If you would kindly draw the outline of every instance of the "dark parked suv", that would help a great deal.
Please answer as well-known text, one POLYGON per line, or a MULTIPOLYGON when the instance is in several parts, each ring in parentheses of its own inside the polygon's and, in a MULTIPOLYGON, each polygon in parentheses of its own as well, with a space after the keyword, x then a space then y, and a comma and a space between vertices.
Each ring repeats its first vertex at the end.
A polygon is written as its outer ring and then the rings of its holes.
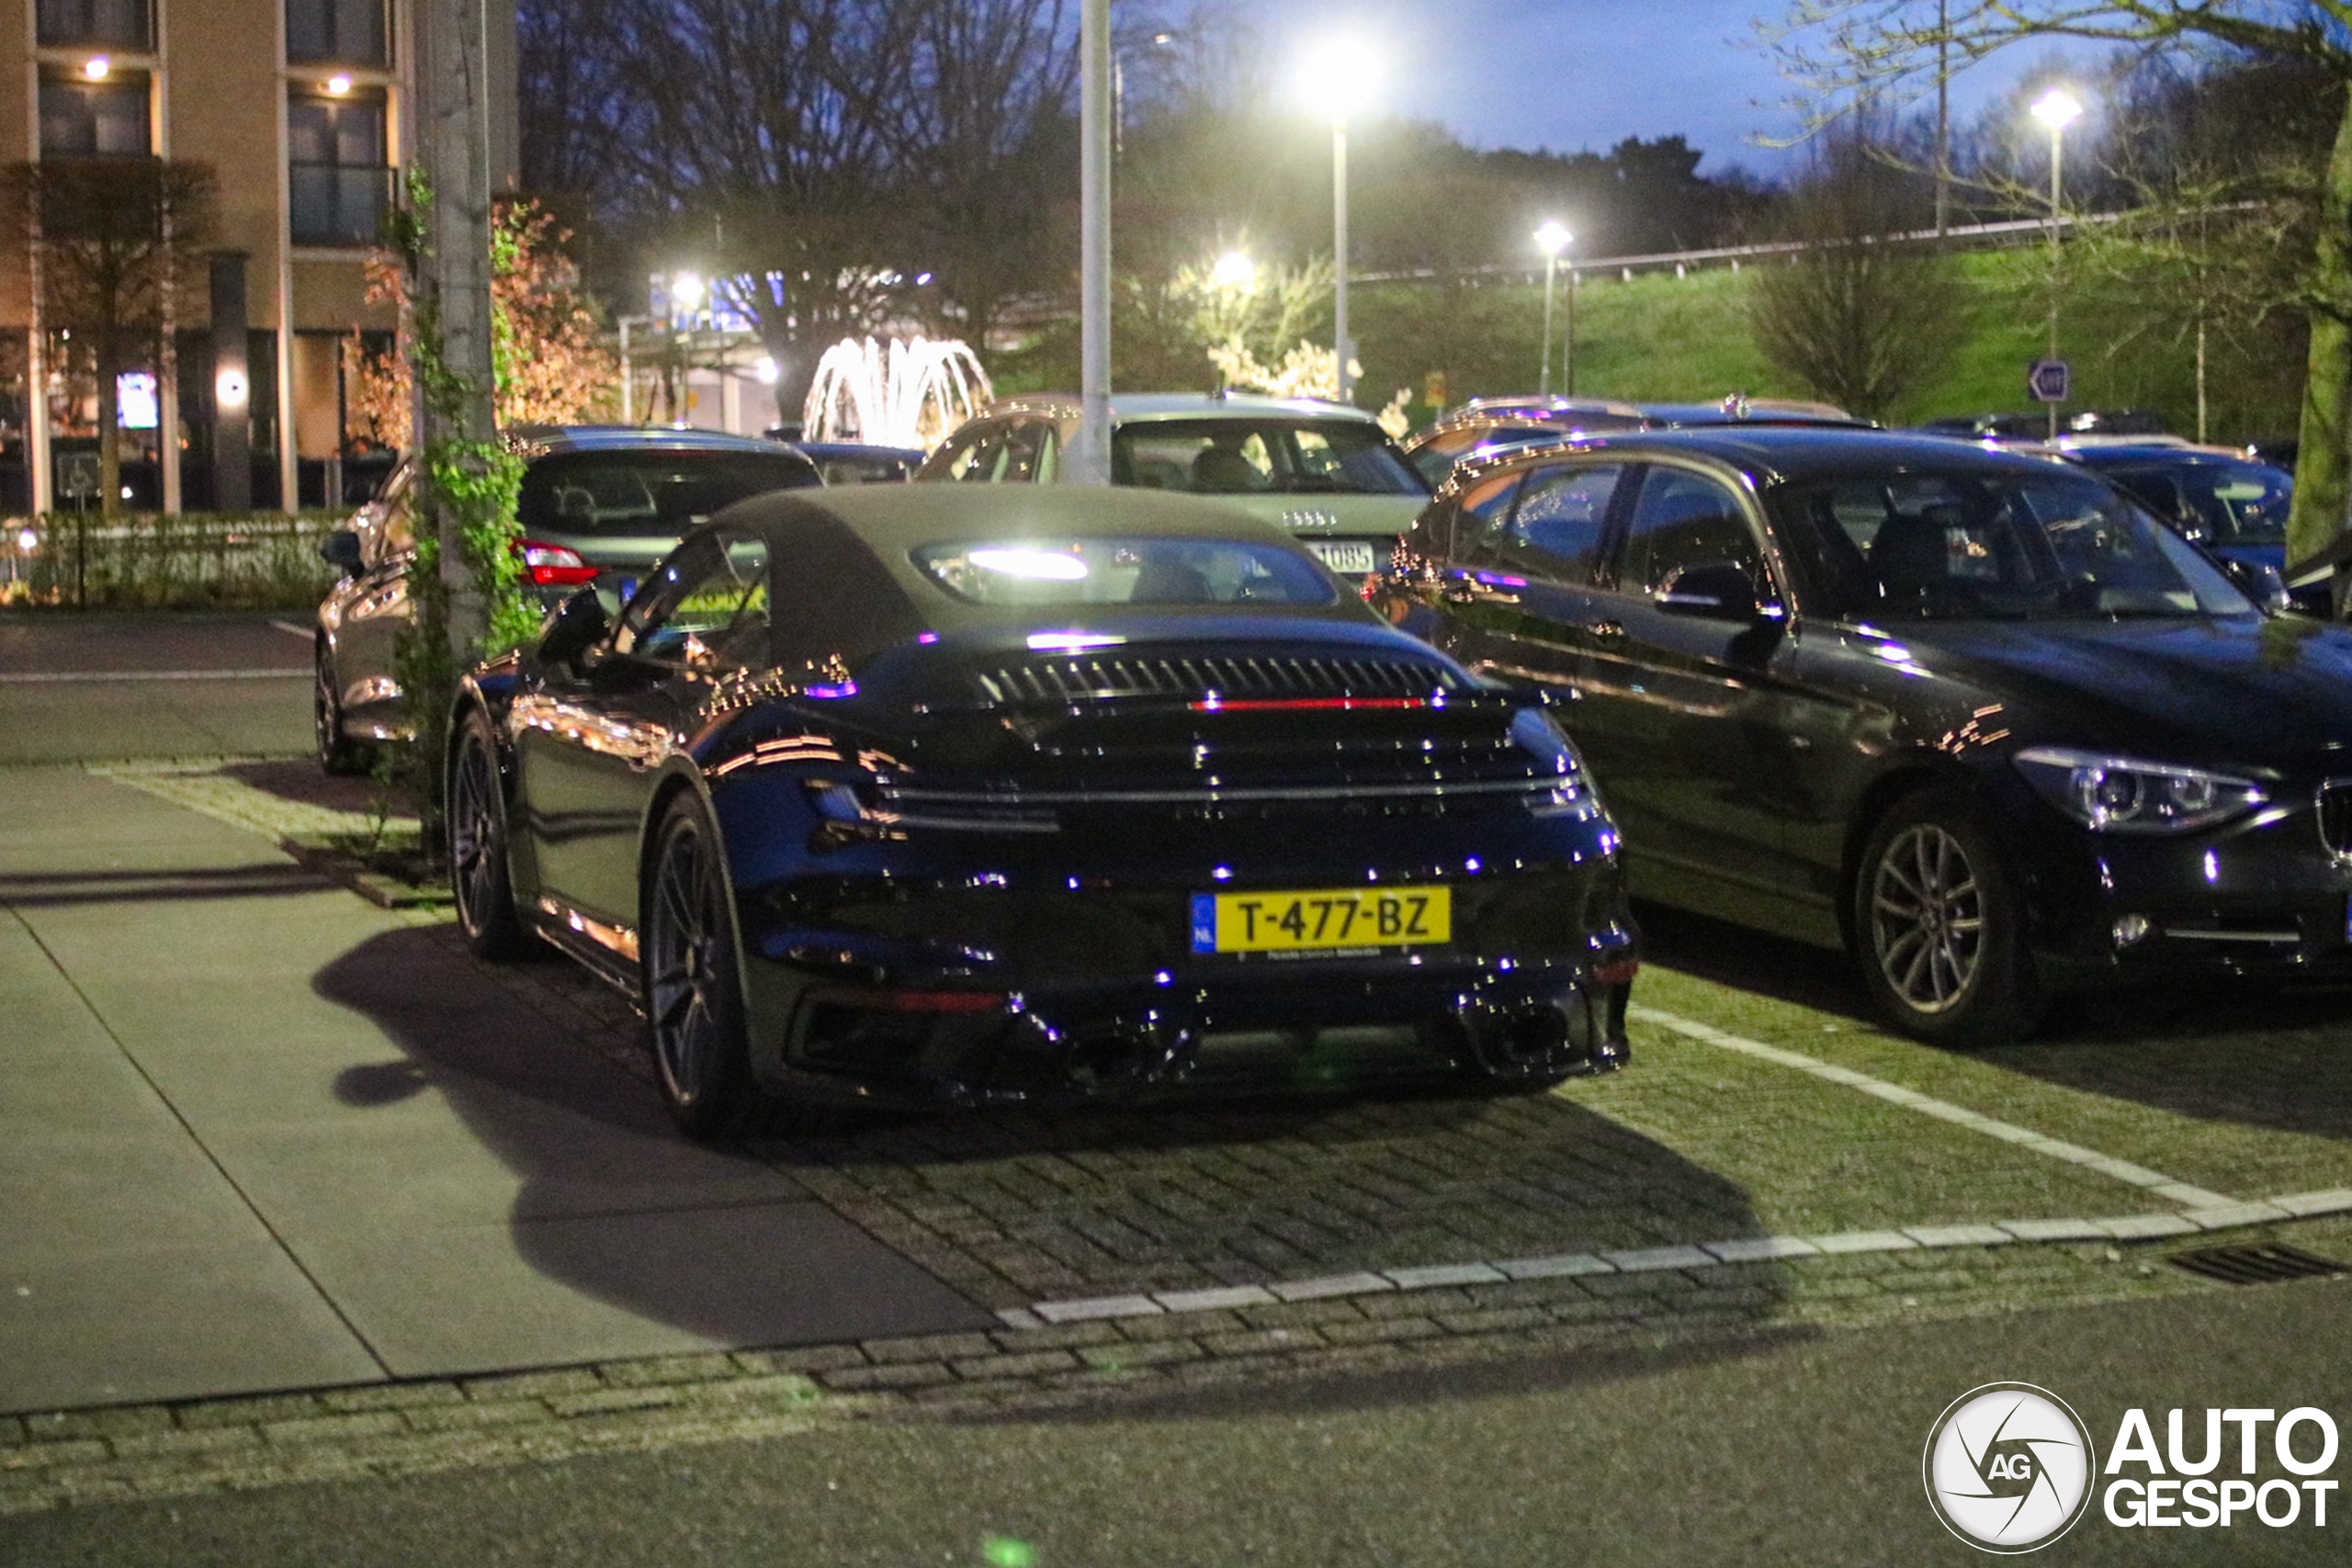
MULTIPOLYGON (((692 527, 731 502, 770 491, 820 485, 819 470, 806 456, 765 440, 685 429, 577 426, 511 431, 528 457, 518 506, 526 591, 550 609, 581 587, 594 585, 616 612, 642 575, 692 527)), ((411 616, 404 575, 413 549, 414 462, 403 460, 347 528, 332 535, 322 550, 345 574, 319 608, 315 642, 314 725, 319 759, 331 773, 356 769, 365 745, 404 734, 393 656, 395 639, 411 616)))
POLYGON ((1883 1012, 1928 1040, 1985 1043, 2018 1035, 2054 990, 2099 981, 2352 974, 2352 631, 2259 610, 2209 558, 2099 477, 2061 460, 1888 432, 1752 427, 1610 436, 1459 472, 1418 522, 1377 600, 1394 623, 1422 633, 1475 671, 1572 693, 1556 707, 1622 827, 1635 895, 1849 951, 1883 1012))

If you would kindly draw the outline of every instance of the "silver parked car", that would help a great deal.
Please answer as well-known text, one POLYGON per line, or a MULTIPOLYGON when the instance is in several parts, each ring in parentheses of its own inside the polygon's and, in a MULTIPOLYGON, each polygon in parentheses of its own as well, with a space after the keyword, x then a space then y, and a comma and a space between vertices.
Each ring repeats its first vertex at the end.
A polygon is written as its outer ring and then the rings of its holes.
MULTIPOLYGON (((527 457, 519 505, 526 591, 548 608, 592 584, 616 614, 643 575, 694 526, 733 502, 776 490, 818 486, 821 476, 808 457, 767 440, 681 428, 573 426, 510 431, 527 457)), ((405 459, 346 527, 330 536, 321 552, 345 574, 319 607, 315 637, 314 728, 319 761, 330 772, 358 771, 368 745, 406 734, 393 659, 397 637, 412 617, 404 575, 414 548, 415 465, 405 459)))
MULTIPOLYGON (((1385 564, 1392 547, 1428 501, 1430 488, 1370 414, 1344 404, 1242 394, 1162 394, 1120 395, 1113 400, 1112 478, 1114 484, 1218 497, 1287 529, 1340 576, 1359 579, 1385 564)), ((1052 482, 1064 476, 1064 454, 1075 437, 1081 410, 1076 399, 1057 395, 1004 400, 957 429, 914 475, 918 482, 1052 482)))

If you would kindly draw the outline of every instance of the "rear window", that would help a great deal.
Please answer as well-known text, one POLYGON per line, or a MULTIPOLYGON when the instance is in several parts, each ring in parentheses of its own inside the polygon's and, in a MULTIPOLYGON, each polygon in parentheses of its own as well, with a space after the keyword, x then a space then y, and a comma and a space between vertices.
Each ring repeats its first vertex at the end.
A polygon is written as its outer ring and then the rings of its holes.
POLYGON ((942 587, 972 603, 995 606, 1116 605, 1192 607, 1252 604, 1321 606, 1337 602, 1336 581, 1312 560, 1279 547, 1242 541, 1196 538, 1121 537, 980 541, 927 546, 913 551, 914 563, 942 587))
POLYGON ((1430 487, 1377 426, 1356 421, 1283 421, 1235 418, 1147 422, 1119 427, 1113 436, 1114 483, 1198 494, 1311 493, 1428 494, 1430 487))
POLYGON ((679 536, 733 502, 776 490, 815 486, 820 481, 815 468, 798 454, 722 451, 659 450, 553 454, 532 463, 524 475, 518 515, 524 533, 615 537, 679 536))

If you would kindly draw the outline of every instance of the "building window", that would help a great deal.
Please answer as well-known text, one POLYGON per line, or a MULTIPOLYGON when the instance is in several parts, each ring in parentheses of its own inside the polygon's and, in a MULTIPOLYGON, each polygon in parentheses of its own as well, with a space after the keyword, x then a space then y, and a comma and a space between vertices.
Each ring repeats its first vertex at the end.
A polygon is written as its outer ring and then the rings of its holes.
POLYGON ((288 62, 341 64, 380 67, 389 65, 386 0, 286 0, 287 53, 288 62))
POLYGON ((153 150, 149 121, 150 96, 147 79, 143 74, 116 72, 102 83, 45 76, 40 85, 40 148, 43 156, 103 155, 148 155, 153 150))
POLYGON ((385 103, 380 96, 353 96, 333 98, 297 96, 289 101, 288 122, 291 238, 296 244, 349 247, 376 243, 390 197, 392 173, 386 162, 385 103))
POLYGON ((37 0, 37 35, 40 45, 54 47, 107 46, 142 51, 149 48, 151 38, 148 0, 37 0))

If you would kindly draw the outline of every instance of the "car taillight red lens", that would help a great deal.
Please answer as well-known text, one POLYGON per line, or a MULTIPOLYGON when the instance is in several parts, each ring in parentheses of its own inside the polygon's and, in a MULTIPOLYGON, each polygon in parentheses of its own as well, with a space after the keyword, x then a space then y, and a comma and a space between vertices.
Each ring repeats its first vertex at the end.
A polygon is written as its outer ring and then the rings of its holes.
POLYGON ((518 545, 530 582, 537 586, 577 586, 594 581, 599 570, 571 548, 526 539, 518 545))

